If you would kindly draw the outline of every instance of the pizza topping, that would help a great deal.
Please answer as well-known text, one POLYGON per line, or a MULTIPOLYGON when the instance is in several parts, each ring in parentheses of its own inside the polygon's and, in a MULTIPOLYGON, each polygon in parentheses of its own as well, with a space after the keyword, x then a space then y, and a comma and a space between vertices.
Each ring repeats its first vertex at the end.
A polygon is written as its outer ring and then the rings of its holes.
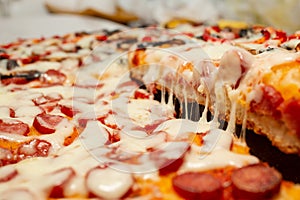
POLYGON ((121 148, 126 152, 138 153, 147 152, 147 150, 153 148, 158 147, 158 146, 166 141, 166 135, 162 133, 154 134, 148 136, 146 132, 140 131, 121 131, 120 137, 121 143, 121 148))
POLYGON ((160 47, 165 48, 173 46, 177 46, 178 44, 178 46, 182 45, 186 43, 184 40, 176 38, 173 38, 173 39, 161 41, 149 42, 139 43, 137 47, 138 49, 142 49, 152 47, 160 47))
POLYGON ((219 68, 218 72, 218 76, 217 78, 221 81, 228 84, 234 88, 237 88, 242 77, 248 70, 252 65, 253 60, 253 56, 249 53, 246 51, 242 49, 236 49, 234 50, 230 50, 226 52, 225 53, 221 59, 219 68))
POLYGON ((13 59, 9 59, 8 61, 7 59, 6 68, 8 70, 12 70, 17 67, 19 67, 19 65, 17 61, 18 60, 13 59))
POLYGON ((60 104, 60 109, 62 113, 69 117, 74 117, 78 112, 79 114, 79 110, 75 109, 73 106, 61 105, 60 104))
POLYGON ((24 65, 27 64, 33 63, 39 61, 41 57, 38 55, 32 55, 25 58, 22 58, 21 61, 24 65))
POLYGON ((156 166, 159 171, 159 175, 164 175, 177 171, 182 164, 184 155, 189 151, 189 143, 185 142, 166 142, 158 148, 153 150, 153 152, 150 152, 150 159, 154 160, 156 166))
POLYGON ((253 164, 258 162, 259 160, 255 157, 251 155, 247 155, 239 154, 233 152, 228 149, 231 145, 232 138, 231 134, 220 133, 221 135, 217 134, 213 136, 214 140, 209 139, 209 141, 207 137, 211 134, 207 134, 204 139, 204 146, 198 146, 194 144, 191 145, 191 150, 185 155, 183 163, 179 170, 180 172, 197 171, 202 171, 214 169, 221 168, 228 166, 242 167, 248 164, 253 164))
MULTIPOLYGON (((142 89, 134 90, 139 85, 122 80, 118 87, 111 87, 111 83, 116 81, 109 76, 102 78, 97 69, 84 71, 84 75, 81 79, 75 94, 76 108, 70 106, 71 97, 66 98, 66 90, 70 91, 70 87, 53 95, 49 93, 48 88, 53 91, 58 88, 52 85, 73 85, 72 81, 66 72, 78 66, 78 62, 68 62, 71 56, 75 61, 90 52, 90 48, 97 45, 96 40, 101 41, 108 39, 106 35, 91 36, 87 33, 79 33, 61 37, 54 37, 52 41, 34 40, 32 44, 25 44, 29 51, 35 52, 28 57, 21 57, 22 53, 15 53, 13 49, 7 50, 14 52, 6 56, 0 51, 0 56, 16 61, 11 63, 7 70, 13 70, 20 61, 30 70, 41 65, 27 64, 45 59, 56 63, 58 67, 39 67, 40 72, 32 70, 25 72, 14 72, 10 75, 1 75, 1 81, 4 85, 28 83, 32 80, 37 80, 34 90, 39 90, 38 95, 33 95, 29 100, 29 106, 18 106, 6 104, 7 108, 0 110, 1 118, 22 117, 32 119, 31 115, 36 114, 32 125, 39 133, 48 135, 37 135, 33 128, 34 135, 27 137, 21 136, 29 141, 19 144, 14 150, 0 149, 0 165, 12 164, 23 159, 39 156, 48 158, 31 159, 30 164, 36 168, 40 168, 37 173, 28 174, 28 164, 22 162, 18 164, 18 171, 10 170, 0 175, 0 181, 5 182, 20 177, 22 184, 28 181, 28 189, 33 181, 43 183, 43 177, 47 176, 50 182, 36 186, 41 196, 46 198, 75 197, 88 197, 113 198, 122 198, 133 186, 133 179, 130 173, 123 173, 108 167, 96 167, 99 163, 91 157, 82 147, 81 143, 74 139, 80 134, 74 130, 74 126, 62 122, 68 122, 68 117, 82 125, 82 139, 90 140, 87 146, 89 151, 100 152, 103 159, 113 165, 117 163, 127 164, 143 171, 144 167, 155 171, 154 173, 167 177, 172 172, 178 171, 184 174, 177 175, 173 180, 174 189, 184 198, 218 199, 222 198, 222 184, 213 176, 205 173, 191 172, 196 171, 208 170, 230 166, 241 167, 250 163, 257 163, 258 159, 249 155, 240 155, 231 151, 233 141, 232 132, 215 130, 215 125, 207 121, 193 122, 187 119, 181 120, 174 120, 173 93, 167 102, 163 90, 162 94, 162 105, 153 103, 152 96, 142 89), (29 48, 43 41, 49 44, 33 49, 29 48), (113 104, 113 112, 108 110, 110 105, 111 99, 115 100, 113 104), (193 135, 197 138, 201 138, 201 142, 190 140, 193 135), (48 157, 50 150, 55 150, 55 156, 48 157), (97 140, 87 136, 87 132, 94 135, 97 140), (93 110, 93 117, 84 117, 93 110), (37 136, 47 140, 32 139, 37 136), (36 176, 34 180, 27 175, 36 176), (37 109, 33 110, 32 102, 37 109), (47 166, 52 162, 54 166, 47 166), (54 115, 57 113, 66 115, 54 115), (61 101, 63 98, 67 103, 61 101), (58 63, 63 59, 63 63, 58 63)), ((147 74, 149 82, 159 79, 163 83, 169 81, 181 90, 185 101, 191 87, 181 87, 185 80, 192 81, 192 86, 199 87, 198 80, 204 76, 210 78, 211 72, 218 71, 219 79, 230 85, 233 89, 237 89, 252 64, 253 56, 228 44, 233 39, 238 36, 230 29, 222 30, 218 27, 212 27, 205 30, 202 39, 218 42, 218 45, 205 45, 204 50, 209 56, 201 57, 197 48, 182 48, 178 51, 178 55, 192 59, 197 63, 203 59, 214 59, 211 63, 212 70, 202 63, 197 66, 192 63, 174 59, 175 67, 174 71, 159 71, 156 66, 147 74), (179 73, 185 79, 178 84, 174 82, 174 72, 179 73), (193 74, 197 70, 202 74, 197 77, 193 74), (195 69, 201 65, 206 70, 195 69), (220 62, 221 55, 226 52, 220 62)), ((170 47, 184 44, 185 40, 177 39, 170 39, 157 42, 155 37, 142 35, 142 42, 132 60, 132 64, 146 64, 148 53, 147 47, 170 47)), ((272 39, 284 42, 287 36, 282 32, 274 32, 268 29, 260 29, 245 33, 249 37, 256 32, 259 39, 255 41, 264 45, 266 52, 261 54, 269 54, 268 50, 276 51, 276 47, 270 47, 266 40, 272 39)), ((124 51, 139 41, 134 37, 117 40, 116 49, 124 51)), ((286 118, 298 117, 292 109, 298 110, 297 103, 293 102, 288 106, 280 108, 287 113, 286 118)), ((24 194, 30 190, 16 188, 14 192, 23 194, 22 199, 33 196, 24 194)), ((170 64, 171 55, 161 60, 165 65, 170 64)), ((12 194, 5 191, 9 186, 0 187, 0 194, 12 194)), ((267 100, 274 92, 266 88, 267 100)), ((280 98, 275 97, 274 105, 278 106, 280 98)), ((33 86, 30 84, 22 86, 17 86, 21 89, 33 86)), ((186 35, 195 36, 196 34, 187 30, 186 35)), ((2 120, 0 124, 0 132, 3 123, 8 123, 2 120)), ((196 93, 194 89, 189 93, 196 93)), ((110 53, 116 51, 112 49, 110 53)))
POLYGON ((64 119, 62 116, 56 115, 47 114, 43 112, 43 113, 37 115, 34 120, 33 125, 34 128, 42 134, 50 134, 55 132, 56 130, 56 126, 64 119))
POLYGON ((15 188, 13 189, 9 189, 3 192, 2 191, 1 198, 3 200, 16 200, 20 199, 25 200, 37 200, 38 198, 29 190, 25 188, 15 188))
POLYGON ((134 96, 135 99, 150 99, 151 95, 147 92, 143 90, 139 89, 135 91, 134 96))
POLYGON ((0 118, 15 118, 15 113, 14 109, 11 108, 6 106, 0 106, 0 118))
POLYGON ((266 115, 270 115, 274 117, 276 119, 280 119, 281 117, 281 113, 279 109, 278 108, 279 106, 284 100, 279 92, 275 90, 272 86, 265 85, 261 88, 262 92, 262 97, 259 102, 253 101, 250 102, 250 111, 260 113, 266 115))
POLYGON ((42 95, 37 97, 31 100, 33 101, 35 105, 40 105, 44 104, 58 101, 62 99, 63 98, 61 94, 55 92, 51 92, 53 93, 50 93, 46 95, 42 95))
POLYGON ((280 43, 282 43, 286 42, 288 38, 286 33, 283 31, 279 30, 275 30, 276 34, 275 38, 273 39, 278 40, 280 40, 280 43))
POLYGON ((25 123, 21 121, 14 119, 0 119, 0 131, 2 132, 14 134, 23 135, 27 136, 30 131, 30 130, 29 126, 25 123))
POLYGON ((29 157, 44 157, 48 156, 51 146, 52 145, 48 142, 44 140, 37 139, 33 139, 33 140, 26 142, 20 146, 17 150, 18 160, 22 160, 29 157))
POLYGON ((0 52, 0 60, 9 59, 10 55, 4 52, 0 52))
POLYGON ((57 85, 62 84, 65 82, 66 78, 67 78, 65 74, 57 70, 51 69, 47 71, 43 74, 42 79, 42 81, 47 84, 53 85, 57 85))
POLYGON ((167 133, 167 138, 170 140, 187 140, 189 137, 189 133, 204 133, 208 131, 210 126, 208 125, 210 124, 200 124, 200 125, 196 122, 186 119, 169 119, 171 120, 166 120, 159 125, 154 131, 155 132, 162 132, 160 131, 167 133))
POLYGON ((16 148, 12 150, 0 147, 0 166, 5 166, 11 164, 16 163, 27 158, 36 157, 44 157, 48 156, 50 149, 52 145, 48 142, 44 140, 38 139, 33 139, 28 141, 27 141, 20 144, 16 148))
POLYGON ((270 31, 267 29, 262 29, 261 32, 262 37, 252 42, 256 43, 261 44, 265 42, 270 39, 271 35, 270 31))
POLYGON ((273 196, 279 192, 280 187, 282 178, 280 173, 273 168, 266 166, 262 164, 254 164, 256 165, 251 165, 235 170, 232 175, 233 196, 238 199, 269 199, 273 196))
POLYGON ((89 191, 94 195, 101 198, 108 199, 119 199, 126 194, 128 190, 132 187, 133 181, 133 179, 130 173, 123 172, 117 171, 109 167, 96 167, 89 171, 86 178, 86 185, 89 191))
MULTIPOLYGON (((18 175, 18 172, 14 167, 10 166, 5 166, 7 167, 3 167, 1 171, 0 178, 0 183, 9 181, 18 175)), ((1 149, 0 151, 1 153, 1 149)), ((1 167, 1 163, 0 165, 1 167)))
POLYGON ((211 175, 210 174, 193 172, 189 172, 187 173, 182 174, 175 176, 172 180, 172 184, 175 191, 181 196, 186 199, 194 199, 209 200, 214 199, 218 200, 222 199, 223 188, 221 183, 218 179, 211 175))
POLYGON ((4 148, 0 147, 0 167, 5 166, 9 164, 14 163, 14 156, 11 150, 4 148))
POLYGON ((300 50, 300 42, 296 45, 295 49, 298 53, 300 50))
POLYGON ((64 194, 64 188, 71 180, 75 175, 75 172, 73 168, 69 167, 67 168, 63 168, 50 173, 51 174, 47 174, 45 178, 50 185, 51 183, 51 189, 49 197, 52 198, 61 198, 65 197, 64 194))
POLYGON ((6 75, 2 74, 0 74, 0 77, 2 84, 7 85, 14 83, 12 84, 25 84, 29 82, 37 79, 41 76, 41 72, 40 72, 36 70, 31 70, 29 71, 20 71, 10 74, 6 75))
MULTIPOLYGON (((15 116, 18 117, 22 118, 23 117, 30 117, 32 120, 32 116, 33 117, 43 112, 42 108, 35 106, 29 105, 27 106, 23 105, 25 106, 18 107, 15 111, 15 116)), ((31 124, 31 119, 29 123, 29 120, 27 123, 31 124)))

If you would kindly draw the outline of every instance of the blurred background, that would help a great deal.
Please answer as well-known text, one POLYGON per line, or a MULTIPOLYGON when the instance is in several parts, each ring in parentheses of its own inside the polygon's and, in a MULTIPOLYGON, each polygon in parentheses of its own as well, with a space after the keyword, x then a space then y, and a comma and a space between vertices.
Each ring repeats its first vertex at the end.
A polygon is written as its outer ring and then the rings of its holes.
POLYGON ((184 19, 196 22, 202 22, 215 23, 221 19, 244 21, 250 24, 260 24, 268 26, 272 26, 286 31, 290 33, 300 30, 300 0, 249 0, 245 1, 241 0, 191 0, 187 1, 183 0, 0 0, 0 23, 1 27, 0 38, 0 43, 5 43, 20 37, 24 38, 31 37, 49 36, 55 34, 63 34, 68 32, 97 29, 105 27, 115 27, 124 25, 141 24, 165 23, 173 19, 184 19))

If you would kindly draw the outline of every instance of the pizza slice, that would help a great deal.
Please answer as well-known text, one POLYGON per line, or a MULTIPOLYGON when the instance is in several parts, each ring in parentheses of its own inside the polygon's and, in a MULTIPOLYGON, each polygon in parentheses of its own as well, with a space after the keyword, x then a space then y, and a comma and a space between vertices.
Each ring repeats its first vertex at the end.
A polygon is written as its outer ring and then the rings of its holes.
MULTIPOLYGON (((240 30, 237 36, 237 30, 223 29, 219 27, 204 27, 199 28, 191 28, 191 34, 200 40, 193 43, 184 42, 179 46, 173 45, 170 40, 167 45, 160 45, 164 42, 151 43, 143 47, 139 46, 128 54, 132 77, 145 83, 151 83, 149 89, 156 88, 169 91, 182 101, 195 101, 203 105, 208 101, 208 105, 214 113, 224 119, 229 120, 229 129, 234 130, 235 123, 242 124, 244 128, 252 129, 257 133, 266 135, 282 152, 300 154, 300 143, 298 126, 299 86, 297 77, 299 66, 299 56, 296 43, 299 42, 297 34, 288 37, 284 32, 268 28, 256 27, 252 28, 240 30)), ((171 38, 175 40, 174 33, 170 32, 171 38)))

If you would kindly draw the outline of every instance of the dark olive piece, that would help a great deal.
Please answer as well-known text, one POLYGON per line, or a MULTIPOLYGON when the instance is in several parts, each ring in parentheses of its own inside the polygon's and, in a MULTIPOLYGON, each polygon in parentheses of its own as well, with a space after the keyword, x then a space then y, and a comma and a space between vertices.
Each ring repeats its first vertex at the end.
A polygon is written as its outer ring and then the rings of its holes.
POLYGON ((7 59, 6 68, 7 70, 11 70, 17 67, 19 67, 19 65, 17 61, 18 60, 13 59, 9 59, 8 61, 7 59))

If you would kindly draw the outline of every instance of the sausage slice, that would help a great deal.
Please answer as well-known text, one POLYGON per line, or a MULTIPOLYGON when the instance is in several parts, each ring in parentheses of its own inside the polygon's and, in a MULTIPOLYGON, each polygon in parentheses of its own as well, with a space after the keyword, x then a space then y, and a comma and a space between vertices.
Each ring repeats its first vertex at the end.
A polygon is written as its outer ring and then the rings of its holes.
POLYGON ((232 181, 233 188, 232 193, 233 191, 233 196, 237 199, 269 199, 277 193, 279 192, 281 182, 282 178, 281 174, 275 169, 270 167, 263 164, 253 164, 255 165, 250 165, 238 169, 233 172, 231 177, 232 181))
POLYGON ((190 172, 189 172, 175 176, 172 180, 173 187, 176 192, 181 196, 186 199, 187 199, 212 200, 210 199, 218 200, 222 198, 223 192, 223 188, 220 180, 219 180, 212 175, 204 173, 190 172))

